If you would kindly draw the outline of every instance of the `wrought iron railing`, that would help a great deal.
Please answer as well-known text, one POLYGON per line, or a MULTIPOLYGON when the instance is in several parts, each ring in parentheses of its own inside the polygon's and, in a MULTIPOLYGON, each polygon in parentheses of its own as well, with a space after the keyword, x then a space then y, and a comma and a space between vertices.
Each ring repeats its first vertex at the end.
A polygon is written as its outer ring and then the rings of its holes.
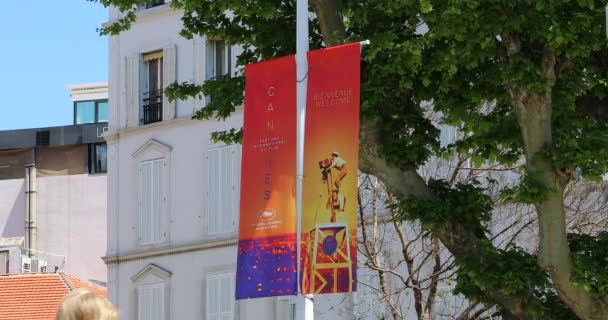
POLYGON ((163 90, 157 90, 149 92, 143 94, 143 125, 147 124, 162 121, 162 110, 163 90))
POLYGON ((163 0, 155 0, 150 2, 144 5, 145 9, 146 9, 162 5, 166 2, 163 0))

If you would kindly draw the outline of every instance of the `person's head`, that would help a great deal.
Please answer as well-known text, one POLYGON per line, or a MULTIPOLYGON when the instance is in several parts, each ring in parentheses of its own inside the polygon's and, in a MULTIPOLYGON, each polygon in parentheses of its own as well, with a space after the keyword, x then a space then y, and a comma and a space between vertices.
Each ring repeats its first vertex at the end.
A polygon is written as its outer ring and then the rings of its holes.
POLYGON ((108 300, 99 296, 87 289, 77 289, 65 296, 60 305, 56 315, 55 320, 118 320, 118 314, 116 310, 108 300))
POLYGON ((337 152, 333 152, 332 155, 332 159, 334 159, 338 157, 339 157, 339 153, 337 152))
POLYGON ((338 194, 339 194, 338 190, 336 190, 334 189, 332 193, 332 198, 333 200, 337 200, 338 198, 338 194))

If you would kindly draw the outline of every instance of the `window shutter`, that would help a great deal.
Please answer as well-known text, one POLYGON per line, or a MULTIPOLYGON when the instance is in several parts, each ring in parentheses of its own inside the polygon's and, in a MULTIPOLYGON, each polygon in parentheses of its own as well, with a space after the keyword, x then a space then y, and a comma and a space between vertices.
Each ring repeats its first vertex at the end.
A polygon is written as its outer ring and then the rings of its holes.
POLYGON ((166 240, 166 220, 165 216, 167 199, 165 192, 165 159, 158 159, 156 160, 144 161, 141 165, 140 181, 141 199, 140 230, 141 236, 141 244, 150 244, 162 242, 166 240))
POLYGON ((139 287, 138 316, 139 320, 165 320, 165 305, 164 284, 156 284, 146 285, 139 287))
POLYGON ((233 297, 232 282, 231 276, 229 275, 220 278, 220 309, 221 313, 220 320, 233 320, 234 316, 233 317, 233 312, 234 302, 232 298, 233 297))
POLYGON ((207 290, 206 294, 207 300, 207 320, 234 320, 234 303, 232 285, 232 277, 229 273, 224 275, 209 277, 207 280, 207 290))
POLYGON ((140 53, 126 58, 126 84, 127 88, 126 93, 127 122, 127 127, 135 127, 139 126, 139 113, 141 96, 140 98, 140 69, 141 57, 140 53))
POLYGON ((207 282, 207 291, 206 295, 207 297, 207 320, 220 320, 219 299, 218 294, 220 281, 216 278, 210 278, 207 282))
MULTIPOLYGON (((163 49, 163 90, 167 88, 167 86, 175 82, 176 80, 176 46, 170 46, 163 49)), ((169 102, 165 94, 163 94, 163 120, 172 119, 176 117, 176 101, 169 102)))
POLYGON ((221 191, 220 194, 221 198, 220 203, 220 210, 221 232, 231 232, 233 227, 233 221, 232 217, 234 204, 232 185, 233 185, 233 166, 232 162, 233 156, 231 147, 224 147, 220 149, 221 155, 220 170, 221 174, 219 187, 221 191))
POLYGON ((208 153, 208 234, 215 234, 220 232, 220 205, 219 201, 221 190, 219 186, 220 184, 220 149, 211 149, 208 153))
POLYGON ((148 161, 141 163, 140 176, 141 203, 140 208, 141 206, 140 220, 139 227, 140 225, 141 244, 148 244, 152 242, 151 228, 150 219, 150 213, 152 209, 151 198, 152 188, 151 181, 153 172, 152 171, 152 163, 148 161))
POLYGON ((164 203, 163 181, 164 161, 162 160, 156 160, 151 164, 153 165, 152 186, 152 194, 151 192, 153 207, 151 213, 151 233, 152 241, 156 243, 163 241, 163 223, 162 219, 164 203))
POLYGON ((7 267, 9 254, 8 252, 0 252, 0 275, 6 274, 10 272, 9 271, 7 267))
POLYGON ((236 144, 232 146, 232 168, 233 172, 232 183, 231 187, 232 199, 232 208, 231 215, 232 231, 236 231, 238 226, 238 222, 240 209, 240 189, 241 167, 241 144, 236 144))
POLYGON ((216 41, 212 40, 208 40, 207 43, 205 71, 206 71, 206 78, 207 80, 215 78, 217 75, 217 73, 215 69, 216 67, 216 62, 215 64, 216 58, 215 59, 216 52, 215 47, 216 41))
POLYGON ((231 47, 231 55, 229 63, 231 63, 231 69, 230 67, 231 72, 231 76, 236 76, 238 73, 242 68, 242 66, 237 67, 237 61, 238 57, 242 54, 244 50, 241 46, 236 46, 236 45, 231 47))

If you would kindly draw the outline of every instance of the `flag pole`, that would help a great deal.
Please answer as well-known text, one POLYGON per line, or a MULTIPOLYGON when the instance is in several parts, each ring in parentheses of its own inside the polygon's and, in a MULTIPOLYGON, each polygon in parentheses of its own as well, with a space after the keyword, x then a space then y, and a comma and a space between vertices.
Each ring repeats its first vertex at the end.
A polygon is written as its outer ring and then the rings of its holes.
POLYGON ((297 88, 297 132, 296 155, 296 187, 297 245, 297 294, 295 304, 295 320, 314 320, 312 295, 303 295, 301 288, 301 253, 302 215, 302 195, 303 177, 304 135, 306 109, 307 79, 308 70, 307 53, 309 49, 308 10, 308 0, 297 0, 296 25, 296 44, 297 88))

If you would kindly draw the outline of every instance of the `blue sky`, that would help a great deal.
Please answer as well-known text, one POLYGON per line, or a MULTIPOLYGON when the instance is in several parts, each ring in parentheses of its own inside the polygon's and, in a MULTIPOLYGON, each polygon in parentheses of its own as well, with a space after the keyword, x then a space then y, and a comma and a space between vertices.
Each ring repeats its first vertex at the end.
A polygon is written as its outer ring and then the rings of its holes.
POLYGON ((73 108, 66 85, 93 82, 107 81, 107 37, 100 37, 95 29, 107 20, 108 12, 102 5, 82 0, 62 0, 58 1, 38 0, 19 0, 17 1, 3 1, 0 13, 0 105, 0 130, 64 125, 73 123, 73 108))

